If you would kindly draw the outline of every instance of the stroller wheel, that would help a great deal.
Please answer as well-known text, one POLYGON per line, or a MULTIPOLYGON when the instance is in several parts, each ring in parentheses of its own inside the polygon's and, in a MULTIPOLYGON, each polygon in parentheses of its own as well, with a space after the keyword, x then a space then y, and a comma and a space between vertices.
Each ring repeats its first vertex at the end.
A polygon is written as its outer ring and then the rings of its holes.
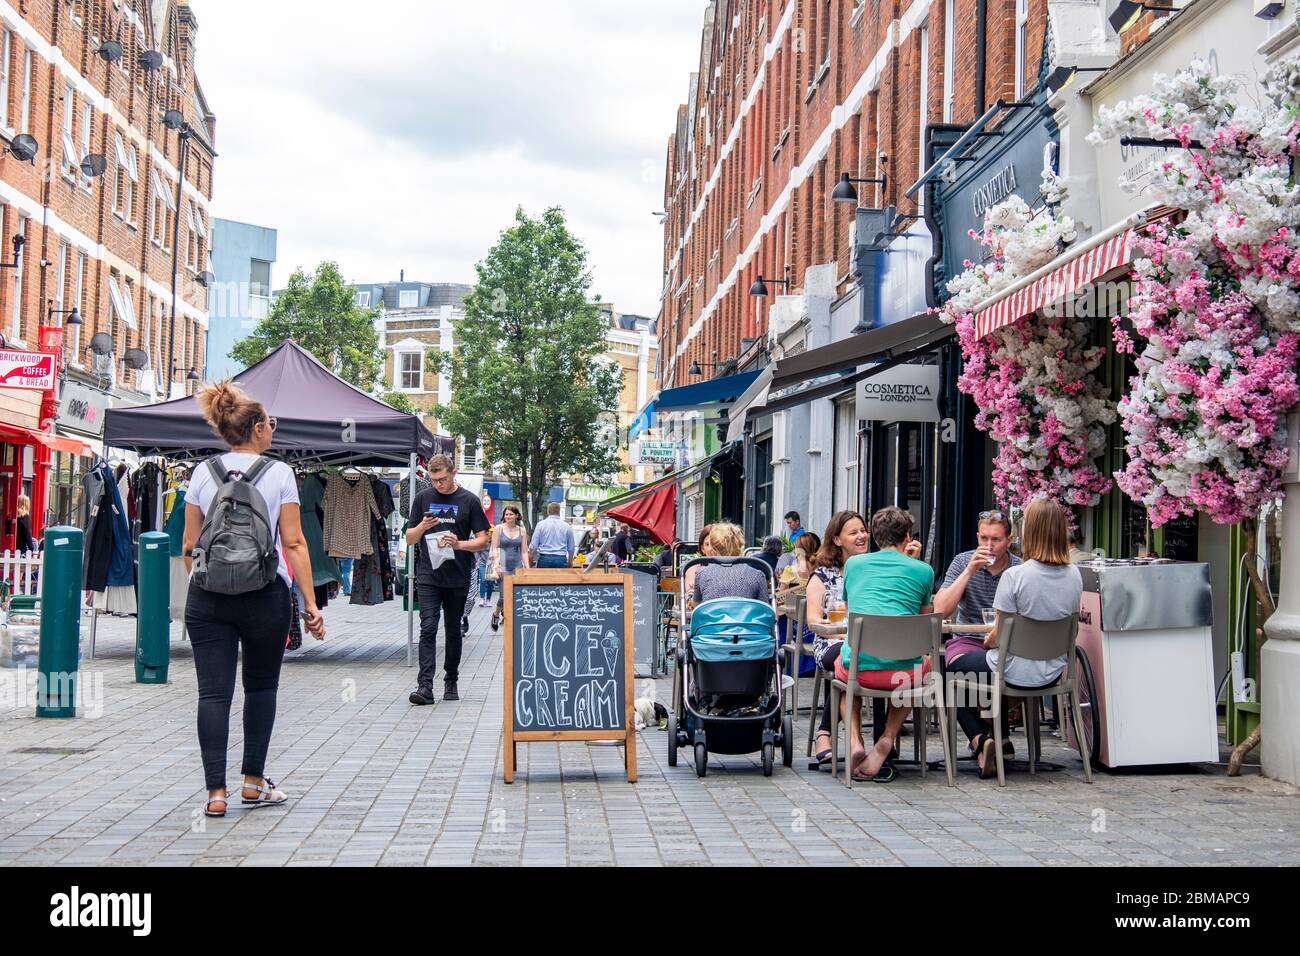
POLYGON ((667 718, 668 754, 668 764, 671 768, 677 766, 678 750, 677 725, 677 720, 675 714, 670 713, 667 718))
POLYGON ((762 766, 764 777, 769 777, 773 774, 774 758, 774 753, 775 749, 773 743, 764 743, 762 747, 762 766))
POLYGON ((793 752, 794 748, 793 739, 793 729, 792 716, 787 713, 782 720, 782 763, 784 767, 791 767, 793 762, 793 752))
POLYGON ((707 769, 708 753, 704 743, 697 743, 695 746, 695 763, 697 776, 701 778, 706 777, 707 769))

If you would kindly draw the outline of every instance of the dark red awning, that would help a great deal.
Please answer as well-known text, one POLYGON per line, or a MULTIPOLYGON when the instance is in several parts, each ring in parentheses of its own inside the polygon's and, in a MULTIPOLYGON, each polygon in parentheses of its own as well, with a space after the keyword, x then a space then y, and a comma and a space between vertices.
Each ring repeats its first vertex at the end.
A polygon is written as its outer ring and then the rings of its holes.
POLYGON ((676 527, 676 500, 677 484, 674 480, 653 492, 607 510, 604 514, 647 532, 657 544, 670 545, 674 539, 676 527))

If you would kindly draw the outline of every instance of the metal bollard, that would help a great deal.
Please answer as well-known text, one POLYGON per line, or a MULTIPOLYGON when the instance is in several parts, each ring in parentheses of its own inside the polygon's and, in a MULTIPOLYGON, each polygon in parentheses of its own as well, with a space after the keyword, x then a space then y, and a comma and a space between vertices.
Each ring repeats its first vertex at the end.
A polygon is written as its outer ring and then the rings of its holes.
POLYGON ((163 684, 167 682, 169 660, 170 536, 163 532, 146 532, 140 535, 138 546, 139 590, 135 663, 136 683, 163 684))
POLYGON ((72 718, 76 716, 76 685, 79 662, 79 636, 83 549, 83 531, 66 525, 46 528, 43 538, 44 544, 41 577, 41 608, 36 717, 72 718))

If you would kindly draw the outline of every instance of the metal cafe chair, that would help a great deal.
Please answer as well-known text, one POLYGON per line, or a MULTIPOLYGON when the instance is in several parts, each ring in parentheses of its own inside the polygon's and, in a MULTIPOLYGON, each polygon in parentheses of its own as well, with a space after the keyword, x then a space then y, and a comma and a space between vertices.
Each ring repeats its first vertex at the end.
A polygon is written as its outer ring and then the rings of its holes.
MULTIPOLYGON (((1055 621, 1037 621, 1018 614, 1000 614, 998 630, 998 665, 990 687, 986 675, 951 673, 947 675, 945 692, 950 703, 961 693, 991 691, 991 714, 994 730, 998 786, 1006 786, 1001 711, 1006 695, 1023 698, 1030 773, 1036 773, 1036 764, 1041 752, 1038 705, 1042 699, 1064 697, 1078 740, 1087 739, 1079 732, 1083 724, 1077 693, 1077 660, 1075 651, 1078 629, 1078 613, 1055 621), (1045 687, 1027 688, 1009 684, 1005 677, 1006 662, 1011 655, 1025 660, 1048 661, 1064 657, 1067 664, 1057 681, 1045 687)), ((1080 747, 1086 783, 1092 784, 1091 765, 1087 746, 1080 747)), ((948 734, 955 740, 956 709, 950 706, 948 710, 948 734)))
MULTIPOLYGON (((946 708, 943 684, 937 674, 942 651, 942 617, 938 614, 898 616, 878 616, 853 613, 849 615, 846 641, 850 651, 850 666, 847 682, 831 678, 831 776, 838 773, 840 702, 844 698, 846 719, 852 719, 853 700, 857 697, 903 702, 915 708, 919 718, 914 721, 917 755, 922 776, 926 773, 926 712, 931 708, 937 709, 940 717, 940 734, 948 786, 955 786, 951 736, 951 711, 946 708), (933 669, 931 676, 918 685, 878 691, 858 685, 858 657, 863 651, 878 658, 900 660, 930 655, 933 669)), ((852 788, 852 773, 846 760, 845 783, 852 788)), ((846 748, 851 739, 846 731, 846 748)))

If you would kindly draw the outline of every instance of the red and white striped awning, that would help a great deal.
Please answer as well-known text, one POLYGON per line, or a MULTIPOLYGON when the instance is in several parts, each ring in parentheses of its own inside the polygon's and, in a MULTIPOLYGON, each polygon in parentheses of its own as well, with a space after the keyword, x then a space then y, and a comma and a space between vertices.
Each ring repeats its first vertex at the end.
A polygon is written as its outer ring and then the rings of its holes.
POLYGON ((1091 283, 1130 263, 1134 249, 1134 229, 1127 228, 1102 241, 1081 249, 1068 251, 1036 274, 1006 291, 999 297, 981 304, 974 315, 977 336, 982 337, 1046 306, 1064 299, 1091 283))

